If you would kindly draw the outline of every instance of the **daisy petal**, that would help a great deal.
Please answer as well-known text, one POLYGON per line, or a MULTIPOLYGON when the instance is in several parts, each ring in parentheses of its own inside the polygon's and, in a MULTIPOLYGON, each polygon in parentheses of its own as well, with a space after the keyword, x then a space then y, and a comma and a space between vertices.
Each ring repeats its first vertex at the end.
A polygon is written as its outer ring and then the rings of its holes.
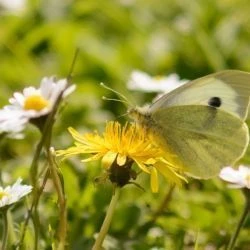
POLYGON ((8 206, 17 202, 23 197, 30 193, 32 190, 32 186, 24 185, 21 184, 22 180, 20 177, 13 186, 8 186, 5 188, 1 187, 0 190, 0 207, 3 207, 8 206))
POLYGON ((233 168, 229 166, 222 169, 219 175, 220 178, 230 183, 230 186, 228 187, 237 188, 246 188, 250 189, 250 168, 246 166, 242 165, 240 165, 238 169, 233 169, 233 168))

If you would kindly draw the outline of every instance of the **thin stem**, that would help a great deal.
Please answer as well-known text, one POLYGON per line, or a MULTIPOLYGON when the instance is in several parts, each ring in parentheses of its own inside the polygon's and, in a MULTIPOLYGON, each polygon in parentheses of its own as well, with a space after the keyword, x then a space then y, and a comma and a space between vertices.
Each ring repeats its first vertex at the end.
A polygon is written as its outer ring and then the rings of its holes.
POLYGON ((20 249, 23 243, 24 238, 28 224, 30 218, 31 218, 33 211, 34 208, 38 206, 39 200, 47 182, 49 175, 49 170, 47 170, 45 175, 43 181, 42 185, 38 191, 38 193, 35 200, 34 198, 32 204, 28 212, 26 219, 25 219, 23 228, 21 236, 18 244, 16 249, 20 249))
POLYGON ((73 58, 70 68, 67 78, 68 82, 69 80, 69 83, 72 77, 73 72, 76 62, 77 58, 79 54, 80 49, 78 48, 76 48, 73 58))
POLYGON ((10 210, 8 210, 7 215, 8 222, 9 226, 9 236, 8 236, 10 244, 12 245, 16 243, 17 238, 16 237, 15 225, 14 223, 12 213, 11 215, 10 210))
POLYGON ((33 219, 34 229, 34 249, 37 250, 38 248, 39 228, 40 228, 39 223, 40 225, 39 218, 39 214, 37 210, 40 196, 39 195, 38 179, 38 168, 39 158, 41 154, 44 145, 47 139, 47 136, 50 131, 51 126, 48 121, 52 120, 49 115, 48 119, 45 124, 44 131, 40 140, 38 144, 31 164, 30 173, 32 182, 33 190, 32 194, 33 198, 33 202, 29 211, 30 211, 26 219, 25 224, 24 230, 22 235, 21 244, 25 234, 28 222, 31 217, 31 216, 33 212, 32 221, 33 219))
POLYGON ((93 247, 92 250, 100 250, 102 246, 102 244, 107 233, 109 229, 110 225, 115 209, 117 203, 120 195, 120 188, 116 188, 111 200, 109 207, 107 211, 106 216, 104 220, 97 238, 93 247))
MULTIPOLYGON (((245 194, 246 198, 246 201, 244 209, 238 224, 236 229, 231 238, 229 244, 227 248, 227 250, 233 250, 237 239, 241 229, 243 226, 248 214, 250 211, 250 203, 249 196, 248 198, 245 194)), ((243 191, 244 193, 244 190, 243 191)))
MULTIPOLYGON (((60 95, 58 97, 51 112, 50 113, 47 118, 42 131, 42 135, 40 140, 37 146, 31 165, 30 172, 33 188, 33 193, 32 191, 33 198, 33 202, 30 209, 27 217, 25 222, 25 226, 23 231, 19 245, 21 246, 26 232, 28 222, 31 217, 33 211, 34 216, 31 218, 33 218, 35 235, 35 243, 38 242, 38 228, 36 227, 38 223, 39 218, 37 213, 36 212, 39 199, 38 196, 38 191, 39 193, 37 182, 38 165, 39 159, 40 156, 44 145, 49 145, 51 140, 52 127, 53 127, 55 120, 55 116, 63 94, 63 90, 60 95)), ((35 250, 37 248, 36 244, 35 246, 35 250)))
POLYGON ((149 221, 154 222, 155 222, 160 215, 165 211, 172 197, 174 189, 175 189, 176 185, 171 185, 168 190, 164 198, 164 199, 158 208, 152 216, 151 220, 149 221))
POLYGON ((67 226, 67 217, 66 200, 63 188, 63 185, 59 175, 58 168, 51 152, 48 147, 47 150, 47 155, 52 179, 58 196, 58 200, 60 213, 58 231, 57 231, 59 243, 58 241, 58 249, 64 249, 66 244, 67 226))
POLYGON ((4 209, 2 212, 3 218, 3 231, 2 244, 2 248, 0 249, 5 250, 7 249, 8 237, 9 226, 7 213, 8 211, 8 209, 4 209))
MULTIPOLYGON (((33 188, 33 201, 27 217, 25 223, 21 238, 18 244, 20 248, 23 243, 24 238, 29 220, 32 217, 32 211, 34 215, 33 218, 35 233, 35 250, 38 246, 38 231, 37 224, 39 221, 37 210, 38 203, 42 192, 39 194, 39 189, 37 182, 38 176, 39 158, 41 154, 43 148, 48 149, 50 148, 52 129, 55 121, 55 117, 59 107, 64 91, 62 91, 59 96, 58 96, 53 108, 46 118, 44 126, 38 126, 42 134, 41 138, 37 146, 31 165, 30 172, 33 188)), ((65 88, 66 90, 69 85, 69 81, 72 76, 73 68, 74 67, 79 50, 77 49, 75 53, 68 77, 68 82, 65 88)), ((43 187, 42 189, 40 191, 43 191, 43 187)), ((47 181, 47 176, 46 179, 47 181)))

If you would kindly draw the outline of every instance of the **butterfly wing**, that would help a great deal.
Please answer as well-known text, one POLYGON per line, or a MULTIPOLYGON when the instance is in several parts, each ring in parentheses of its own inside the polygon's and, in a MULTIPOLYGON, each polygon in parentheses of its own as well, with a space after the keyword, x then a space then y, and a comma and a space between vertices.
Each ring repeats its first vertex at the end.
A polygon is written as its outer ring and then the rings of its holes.
POLYGON ((149 111, 153 113, 159 109, 160 109, 172 106, 195 105, 203 105, 207 106, 209 105, 213 106, 214 105, 220 109, 232 114, 245 121, 248 111, 250 92, 250 73, 234 70, 226 70, 217 73, 206 76, 190 82, 161 97, 159 100, 152 104, 149 111), (217 102, 213 103, 213 100, 217 100, 217 102))
POLYGON ((187 172, 194 177, 206 179, 216 175, 222 167, 235 163, 244 153, 247 147, 249 139, 248 136, 248 129, 245 123, 240 119, 223 110, 217 109, 209 106, 195 105, 185 105, 181 106, 173 106, 159 109, 152 114, 152 119, 157 122, 156 127, 151 130, 155 139, 164 150, 171 153, 173 163, 183 165, 187 172))

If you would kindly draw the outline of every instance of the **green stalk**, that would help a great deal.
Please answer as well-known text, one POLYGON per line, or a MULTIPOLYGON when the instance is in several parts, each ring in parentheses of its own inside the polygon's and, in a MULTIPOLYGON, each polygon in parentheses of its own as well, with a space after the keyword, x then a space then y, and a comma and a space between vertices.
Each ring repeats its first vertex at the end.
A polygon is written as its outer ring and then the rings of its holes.
POLYGON ((172 198, 173 193, 176 186, 177 185, 171 185, 168 190, 164 198, 164 199, 160 205, 157 209, 152 216, 151 220, 149 221, 152 223, 154 223, 158 218, 167 208, 172 198))
POLYGON ((10 244, 13 244, 11 245, 15 244, 15 243, 17 239, 16 240, 16 235, 14 223, 12 215, 10 212, 10 210, 8 210, 7 215, 8 222, 9 226, 9 238, 8 236, 10 244))
POLYGON ((4 250, 7 250, 8 237, 9 227, 8 218, 7 214, 8 210, 7 208, 3 210, 2 209, 3 221, 3 229, 2 244, 2 248, 0 249, 4 250))
MULTIPOLYGON (((50 147, 52 130, 55 121, 55 117, 59 107, 61 100, 62 102, 63 90, 58 97, 55 103, 53 108, 46 118, 46 120, 42 120, 41 124, 38 120, 37 126, 40 130, 42 135, 40 140, 37 146, 31 165, 30 172, 33 188, 33 201, 31 206, 28 212, 28 215, 24 223, 24 226, 18 246, 19 248, 22 247, 23 242, 27 228, 29 220, 33 213, 33 219, 35 234, 35 244, 34 249, 37 250, 38 248, 38 241, 39 233, 38 235, 39 225, 39 215, 37 211, 38 204, 43 188, 40 188, 41 193, 37 184, 38 176, 39 159, 43 148, 45 148, 45 151, 48 152, 50 147)), ((65 89, 67 88, 71 79, 73 70, 79 51, 79 48, 75 52, 74 56, 67 79, 68 79, 68 83, 65 89)), ((56 187, 57 193, 61 198, 60 190, 62 190, 62 187, 58 188, 61 184, 56 180, 52 173, 52 178, 56 187)), ((64 206, 64 217, 65 215, 65 204, 64 206)), ((43 178, 47 181, 47 177, 43 178)))
POLYGON ((248 189, 243 189, 243 192, 245 196, 245 200, 246 200, 244 209, 238 224, 234 233, 230 240, 229 244, 227 248, 227 250, 233 250, 235 246, 236 241, 239 235, 240 231, 242 228, 247 217, 249 212, 250 212, 250 190, 248 189))
POLYGON ((120 195, 120 188, 116 188, 115 191, 114 195, 112 197, 109 207, 107 211, 106 216, 104 220, 97 238, 92 249, 93 250, 98 250, 102 249, 102 245, 105 237, 109 229, 114 212, 120 195))
POLYGON ((66 242, 67 228, 67 217, 66 200, 64 192, 63 184, 60 178, 58 170, 58 167, 49 148, 47 148, 47 154, 49 165, 49 167, 53 183, 55 187, 57 193, 59 206, 59 224, 57 232, 58 240, 58 245, 56 249, 61 250, 65 249, 66 242))
POLYGON ((36 199, 33 199, 33 201, 29 210, 25 221, 24 220, 24 224, 23 228, 19 242, 16 247, 16 249, 21 249, 24 239, 28 224, 30 218, 31 218, 34 208, 38 206, 39 200, 44 189, 46 184, 49 177, 49 170, 47 170, 44 177, 42 185, 39 189, 38 194, 36 197, 36 199))

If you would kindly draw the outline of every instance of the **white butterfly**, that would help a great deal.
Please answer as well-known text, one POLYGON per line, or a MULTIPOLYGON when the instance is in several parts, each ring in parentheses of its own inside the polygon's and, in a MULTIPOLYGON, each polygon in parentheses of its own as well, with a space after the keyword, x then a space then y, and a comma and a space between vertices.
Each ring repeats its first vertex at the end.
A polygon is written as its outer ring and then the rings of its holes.
POLYGON ((222 167, 233 164, 243 156, 248 145, 249 139, 249 133, 248 128, 245 122, 248 111, 250 95, 250 74, 245 72, 234 70, 227 70, 206 76, 190 82, 164 95, 150 106, 145 108, 133 108, 128 111, 129 115, 136 121, 148 130, 152 138, 166 153, 169 160, 176 164, 183 166, 186 172, 197 178, 209 178, 217 175, 222 167))

